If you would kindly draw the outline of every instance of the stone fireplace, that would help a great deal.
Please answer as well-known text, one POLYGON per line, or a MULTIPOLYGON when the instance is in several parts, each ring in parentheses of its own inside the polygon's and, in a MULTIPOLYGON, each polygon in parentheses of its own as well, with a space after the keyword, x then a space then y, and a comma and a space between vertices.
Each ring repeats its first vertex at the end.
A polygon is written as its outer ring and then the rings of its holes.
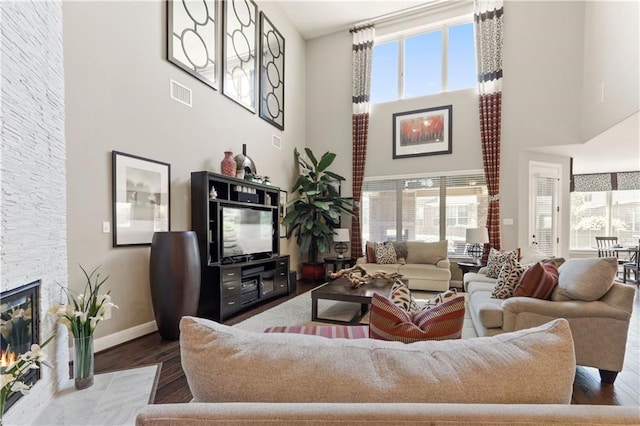
MULTIPOLYGON (((0 290, 3 294, 35 282, 40 282, 37 315, 40 320, 34 334, 41 341, 55 331, 54 324, 46 319, 46 312, 60 301, 60 289, 67 286, 67 251, 66 162, 62 1, 48 1, 0 2, 1 37, 0 98, 1 144, 0 149, 0 290)), ((47 356, 54 368, 41 368, 41 377, 26 395, 16 400, 3 418, 4 425, 31 424, 69 376, 68 366, 69 358, 67 330, 59 326, 57 336, 46 348, 47 356)))

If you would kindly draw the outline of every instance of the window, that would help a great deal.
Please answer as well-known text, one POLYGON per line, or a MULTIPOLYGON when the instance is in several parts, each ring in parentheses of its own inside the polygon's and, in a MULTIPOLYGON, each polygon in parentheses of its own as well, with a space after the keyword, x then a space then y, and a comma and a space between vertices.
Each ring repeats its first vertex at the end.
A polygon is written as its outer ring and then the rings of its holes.
POLYGON ((451 24, 441 24, 428 30, 381 39, 373 47, 372 70, 371 103, 379 103, 476 87, 476 66, 473 22, 469 19, 461 23, 451 24))
POLYGON ((617 236, 619 244, 626 246, 636 246, 640 237, 640 190, 611 190, 613 191, 571 192, 571 216, 570 249, 594 249, 596 245, 595 236, 617 236))
POLYGON ((384 180, 364 181, 361 208, 361 218, 363 245, 367 241, 403 241, 410 240, 433 241, 448 240, 450 254, 463 254, 465 245, 466 229, 485 226, 487 217, 488 195, 484 175, 480 174, 384 180))

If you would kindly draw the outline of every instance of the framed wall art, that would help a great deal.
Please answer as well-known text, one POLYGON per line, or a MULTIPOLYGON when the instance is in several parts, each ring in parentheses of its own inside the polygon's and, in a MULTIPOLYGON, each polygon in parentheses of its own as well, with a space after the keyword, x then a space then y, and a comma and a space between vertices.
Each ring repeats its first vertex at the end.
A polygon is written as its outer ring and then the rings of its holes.
POLYGON ((167 52, 168 60, 177 66, 200 80, 214 89, 218 87, 217 63, 218 43, 217 39, 218 27, 218 0, 168 0, 167 5, 167 37, 168 47, 167 52))
POLYGON ((256 48, 257 44, 257 5, 251 0, 225 0, 223 4, 224 32, 223 37, 223 94, 252 112, 256 113, 256 102, 257 80, 256 74, 257 66, 256 48))
POLYGON ((284 99, 285 43, 285 39, 263 12, 260 12, 260 89, 259 112, 259 116, 279 129, 284 131, 284 99))
POLYGON ((150 245, 154 232, 170 231, 170 164, 165 163, 116 151, 112 151, 112 193, 113 215, 113 247, 127 246, 150 245))
POLYGON ((393 159, 421 156, 445 154, 452 154, 452 105, 436 107, 398 113, 393 114, 393 159))

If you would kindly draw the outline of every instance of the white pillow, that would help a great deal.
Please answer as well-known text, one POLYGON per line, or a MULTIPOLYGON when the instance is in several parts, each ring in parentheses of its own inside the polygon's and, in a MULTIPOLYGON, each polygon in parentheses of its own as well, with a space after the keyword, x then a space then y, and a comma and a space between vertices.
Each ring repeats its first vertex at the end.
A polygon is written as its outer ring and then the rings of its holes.
POLYGON ((588 301, 594 301, 599 299, 607 293, 613 284, 614 279, 617 273, 618 264, 616 258, 588 258, 586 259, 570 259, 562 264, 558 269, 559 273, 558 284, 554 290, 551 299, 557 301, 575 300, 588 301))

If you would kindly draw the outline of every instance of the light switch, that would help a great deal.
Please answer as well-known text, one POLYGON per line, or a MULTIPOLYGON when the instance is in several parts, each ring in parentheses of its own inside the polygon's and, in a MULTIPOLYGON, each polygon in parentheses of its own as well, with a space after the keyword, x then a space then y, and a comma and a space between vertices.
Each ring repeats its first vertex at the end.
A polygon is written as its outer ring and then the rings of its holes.
POLYGON ((110 222, 106 221, 105 220, 102 224, 102 229, 103 233, 110 233, 110 222))
POLYGON ((514 219, 510 218, 504 218, 503 221, 503 225, 514 225, 514 219))

